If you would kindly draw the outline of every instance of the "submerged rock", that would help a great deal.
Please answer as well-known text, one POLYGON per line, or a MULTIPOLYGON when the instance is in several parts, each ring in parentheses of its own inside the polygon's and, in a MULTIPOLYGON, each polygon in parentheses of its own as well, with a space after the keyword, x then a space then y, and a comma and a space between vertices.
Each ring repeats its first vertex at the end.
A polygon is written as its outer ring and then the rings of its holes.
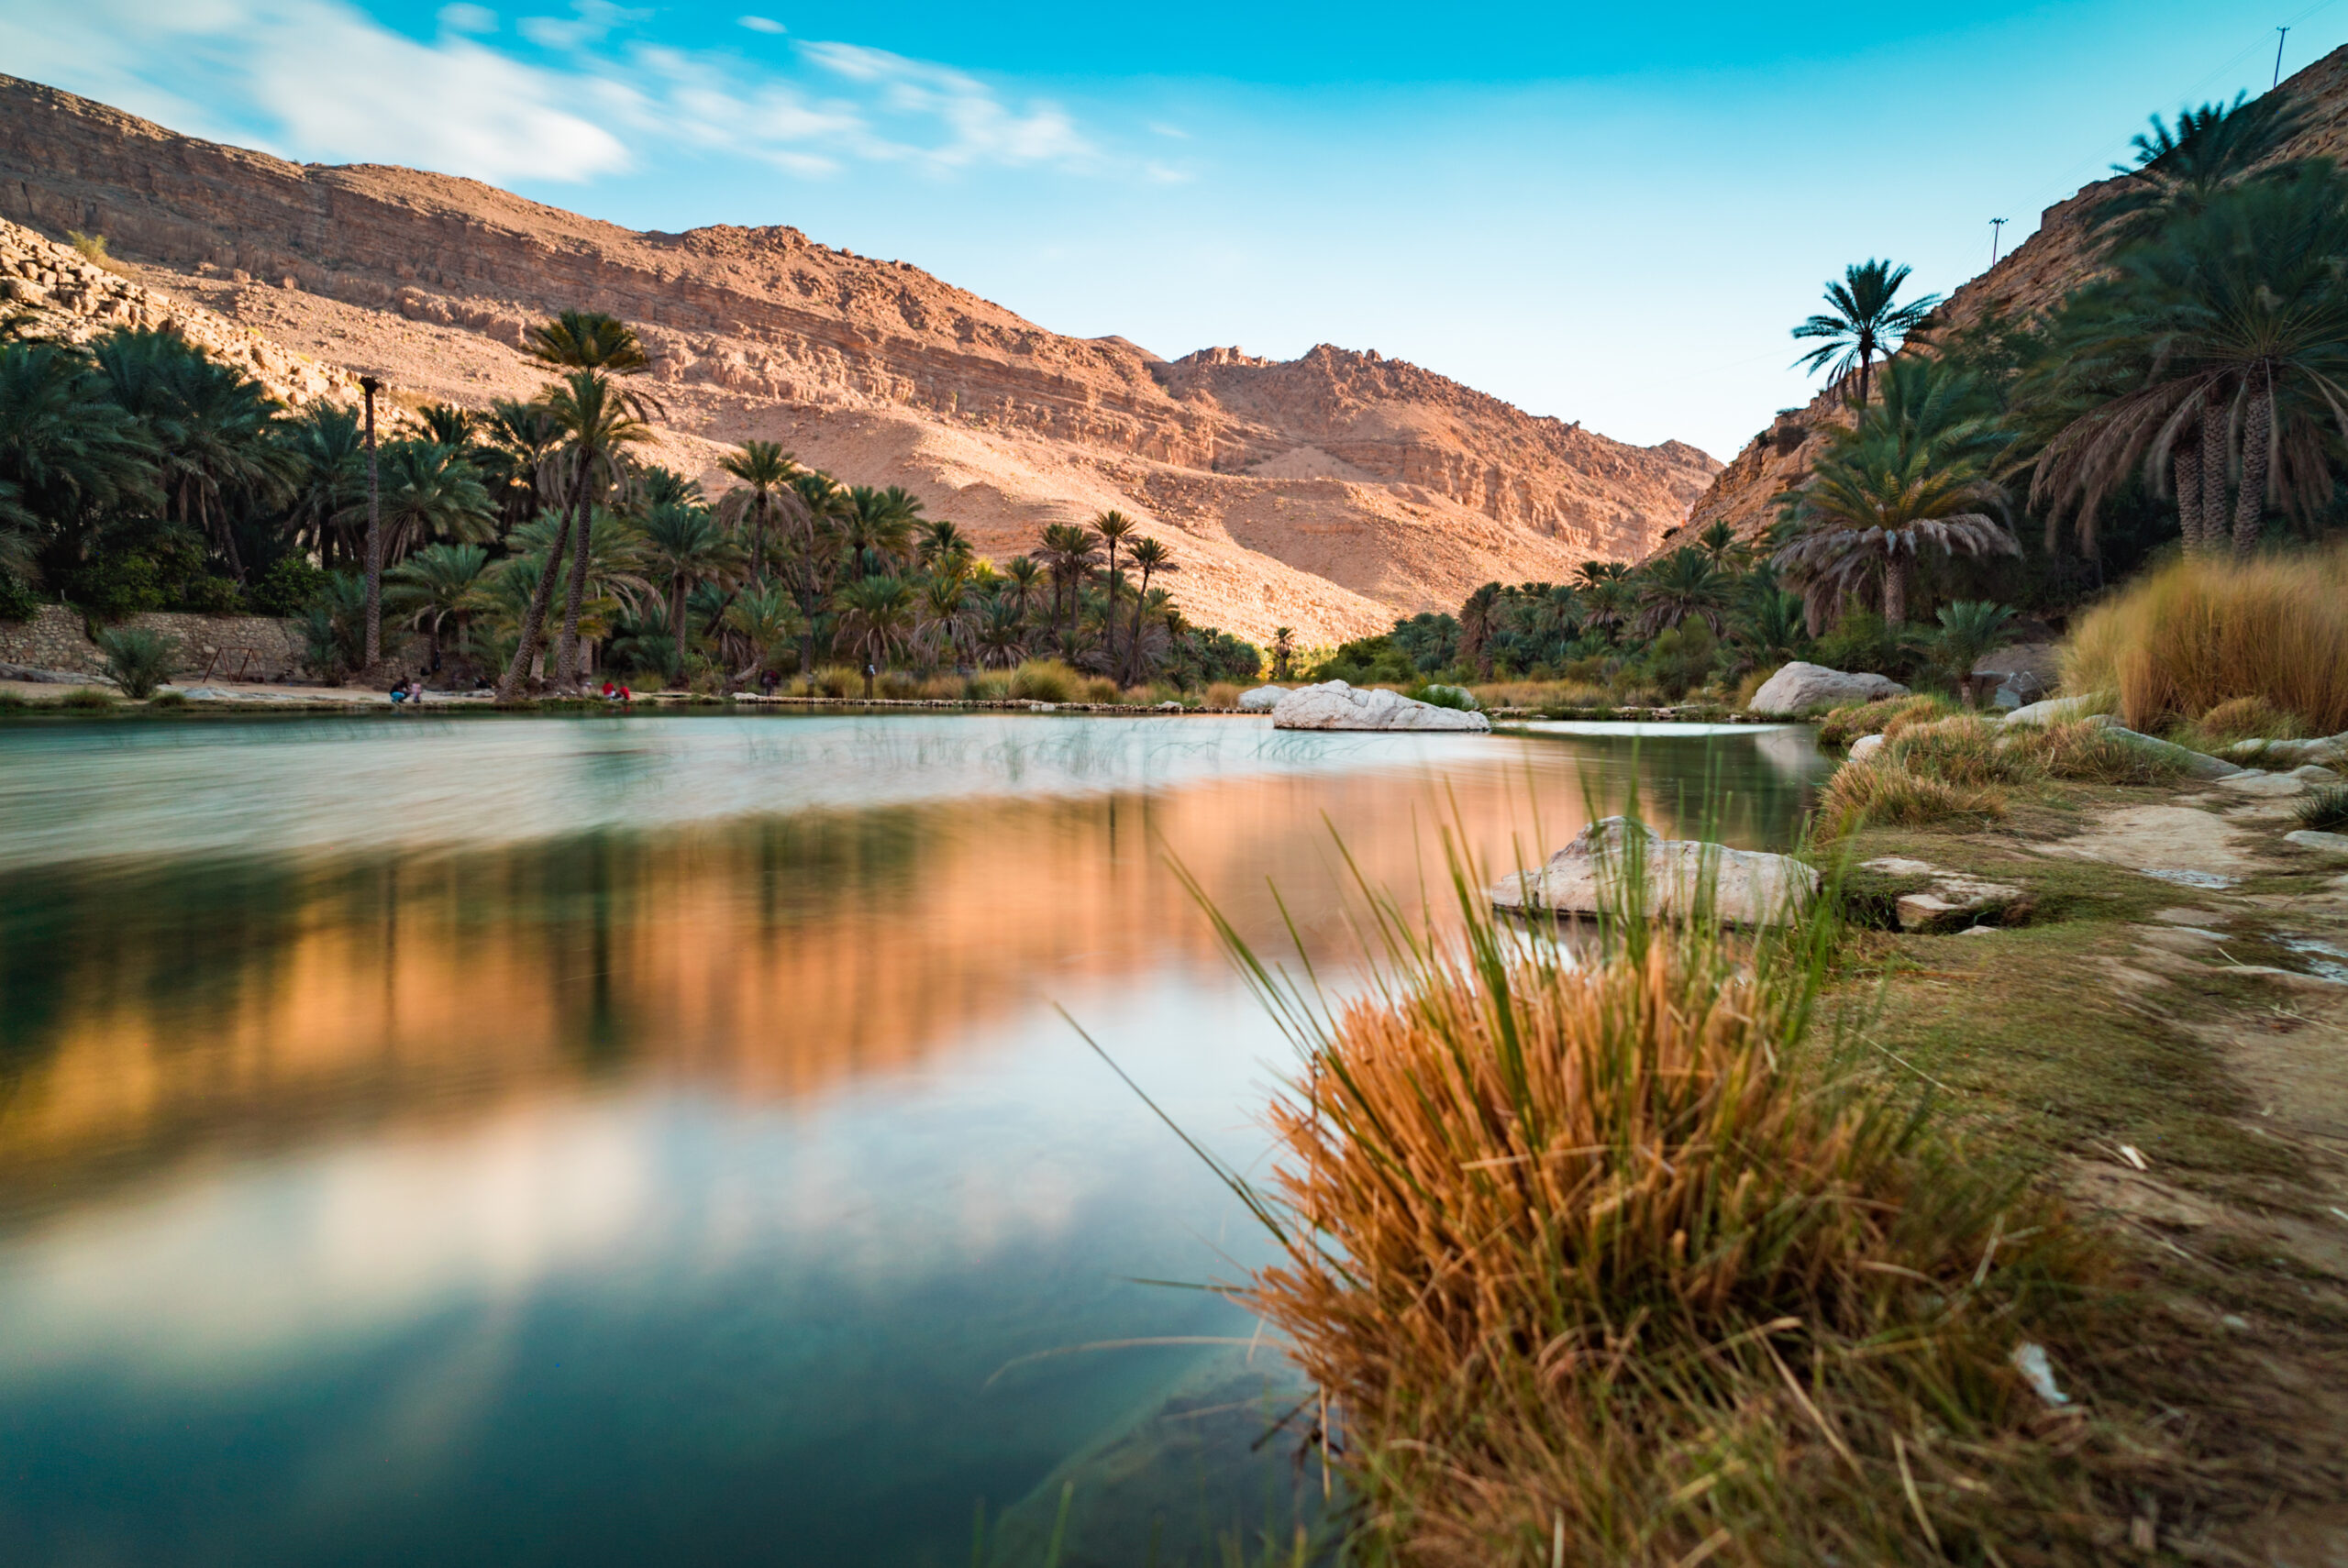
POLYGON ((1268 684, 1246 691, 1239 697, 1237 705, 1243 712, 1270 712, 1289 692, 1289 689, 1268 684))
POLYGON ((1751 711, 1773 713, 1796 713, 1909 694, 1911 689, 1882 675, 1869 672, 1844 672, 1811 663, 1792 661, 1780 668, 1755 694, 1747 705, 1751 711))
POLYGON ((1712 878, 1711 909, 1721 921, 1742 925, 1778 923, 1807 904, 1818 888, 1818 872, 1797 859, 1771 853, 1735 850, 1711 842, 1663 840, 1643 824, 1617 815, 1590 824, 1539 868, 1505 877, 1490 891, 1494 908, 1504 912, 1593 914, 1622 904, 1620 883, 1630 834, 1642 839, 1646 909, 1651 914, 1684 914, 1695 904, 1704 877, 1712 878))
POLYGON ((1273 710, 1273 726, 1283 729, 1335 730, 1490 731, 1490 721, 1480 712, 1462 712, 1416 701, 1382 689, 1355 689, 1341 679, 1287 691, 1273 710))

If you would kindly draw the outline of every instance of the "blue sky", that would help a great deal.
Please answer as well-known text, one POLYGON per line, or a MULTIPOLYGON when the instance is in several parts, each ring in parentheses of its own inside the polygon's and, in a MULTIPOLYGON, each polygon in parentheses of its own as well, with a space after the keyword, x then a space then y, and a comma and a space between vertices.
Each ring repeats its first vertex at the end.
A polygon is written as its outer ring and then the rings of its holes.
POLYGON ((1639 443, 1680 436, 1726 458, 1777 409, 1808 397, 1787 333, 1844 262, 1881 254, 1913 264, 1918 287, 1944 292, 1988 263, 1990 217, 2006 216, 2008 247, 2034 228, 2040 210, 2107 170, 2152 112, 2267 85, 2281 23, 2286 75, 2348 39, 2343 0, 2054 0, 1896 13, 1882 6, 1003 6, 565 0, 0 0, 0 69, 104 99, 182 129, 314 161, 394 161, 471 175, 634 227, 787 222, 822 242, 914 263, 1064 333, 1121 334, 1168 357, 1214 343, 1286 358, 1324 340, 1412 359, 1523 405, 1639 443))

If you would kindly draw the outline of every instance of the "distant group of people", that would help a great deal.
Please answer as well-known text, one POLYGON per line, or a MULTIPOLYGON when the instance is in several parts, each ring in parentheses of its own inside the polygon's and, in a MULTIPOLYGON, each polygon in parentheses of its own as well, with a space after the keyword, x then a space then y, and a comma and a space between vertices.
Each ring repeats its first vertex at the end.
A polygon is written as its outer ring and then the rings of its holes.
POLYGON ((606 679, 602 684, 602 696, 608 701, 626 703, 632 701, 632 693, 626 686, 606 679))
POLYGON ((420 703, 424 699, 425 688, 420 678, 410 677, 393 685, 389 693, 392 701, 395 706, 413 701, 420 703))

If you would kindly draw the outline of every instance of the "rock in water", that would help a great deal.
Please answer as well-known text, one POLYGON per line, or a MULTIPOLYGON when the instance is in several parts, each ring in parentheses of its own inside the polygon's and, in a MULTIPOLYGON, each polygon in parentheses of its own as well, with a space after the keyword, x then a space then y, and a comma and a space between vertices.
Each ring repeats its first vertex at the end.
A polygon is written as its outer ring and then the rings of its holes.
POLYGON ((1795 660, 1782 667, 1756 691, 1748 705, 1751 711, 1773 713, 1800 713, 1847 704, 1910 694, 1909 688, 1880 674, 1843 672, 1822 666, 1795 660))
POLYGON ((1504 878, 1490 891, 1494 908, 1504 912, 1596 913, 1620 904, 1619 881, 1625 858, 1626 834, 1642 837, 1646 910, 1653 914, 1685 913, 1694 903, 1704 875, 1712 878, 1712 911, 1722 922, 1743 925, 1781 923, 1787 913, 1803 908, 1818 889, 1818 872, 1789 856, 1731 849, 1710 842, 1662 840, 1643 824, 1617 815, 1591 823, 1538 869, 1504 878))
POLYGON ((1336 730, 1490 731, 1490 722, 1483 714, 1447 709, 1413 700, 1382 689, 1354 689, 1343 680, 1335 680, 1286 692, 1272 711, 1275 729, 1336 730))
POLYGON ((1287 688, 1268 684, 1246 691, 1240 696, 1237 705, 1240 710, 1247 712, 1268 712, 1274 709, 1281 700, 1289 694, 1287 688))

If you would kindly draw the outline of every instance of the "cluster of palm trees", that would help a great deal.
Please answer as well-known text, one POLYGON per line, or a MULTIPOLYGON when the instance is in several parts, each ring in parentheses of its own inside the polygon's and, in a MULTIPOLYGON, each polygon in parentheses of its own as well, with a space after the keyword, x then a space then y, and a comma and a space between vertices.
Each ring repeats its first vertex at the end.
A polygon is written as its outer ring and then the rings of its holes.
POLYGON ((1772 564, 1802 596, 1813 635, 1850 602, 1873 604, 1895 628, 1916 613, 1920 582, 1941 595, 1999 581, 2017 593, 2054 573, 2066 546, 2099 563, 2099 523, 2117 507, 2160 513, 2187 553, 2256 551, 2276 512, 2308 532, 2326 523, 2348 434, 2348 178, 2326 160, 2285 156, 2305 120, 2303 105, 2275 94, 2184 111, 2173 130, 2156 116, 2121 191, 2089 215, 2100 271, 2041 318, 1935 330, 1933 296, 1901 302, 1907 270, 1878 260, 1854 267, 1827 293, 1831 310, 1794 328, 1797 338, 1820 342, 1800 362, 1830 368, 1847 391, 1850 422, 1833 428, 1804 480, 1784 497, 1772 564), (2002 557, 2021 562, 1997 580, 1960 562, 2002 557), (2021 541, 2025 515, 2041 525, 2043 553, 2032 559, 2021 541))

